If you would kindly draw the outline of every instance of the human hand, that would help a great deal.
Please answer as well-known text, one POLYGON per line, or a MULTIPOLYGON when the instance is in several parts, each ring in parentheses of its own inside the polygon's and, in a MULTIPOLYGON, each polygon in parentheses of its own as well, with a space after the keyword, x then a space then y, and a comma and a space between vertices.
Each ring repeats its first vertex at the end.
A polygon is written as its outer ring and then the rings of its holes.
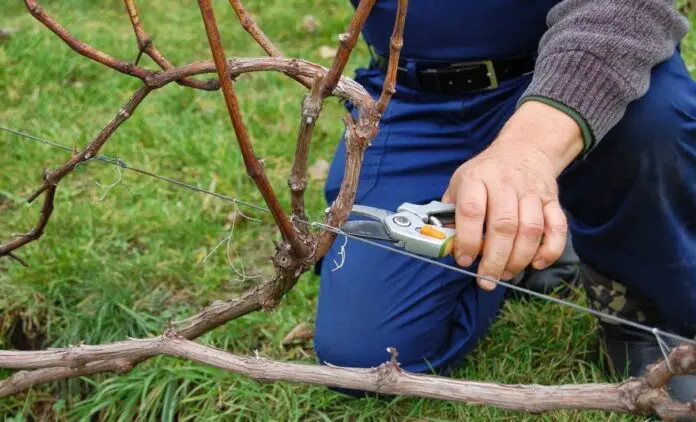
MULTIPOLYGON (((456 233, 453 254, 458 264, 465 267, 471 265, 478 255, 482 255, 478 270, 480 275, 503 280, 511 279, 531 263, 536 270, 545 268, 559 258, 565 247, 567 235, 567 221, 558 199, 557 178, 564 168, 582 151, 583 143, 580 128, 572 118, 557 109, 540 102, 528 101, 522 105, 506 124, 494 142, 484 151, 459 167, 452 177, 442 200, 455 204, 456 233)), ((478 285, 485 290, 495 289, 495 283, 478 278, 478 285)))

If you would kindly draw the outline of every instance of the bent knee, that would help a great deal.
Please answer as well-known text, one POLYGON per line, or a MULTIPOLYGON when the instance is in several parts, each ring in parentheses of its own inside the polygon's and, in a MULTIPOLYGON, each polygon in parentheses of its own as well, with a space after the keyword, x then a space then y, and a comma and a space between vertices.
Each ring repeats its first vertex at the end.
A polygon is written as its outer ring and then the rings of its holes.
POLYGON ((386 349, 391 346, 398 350, 400 363, 409 366, 434 356, 446 346, 451 329, 452 309, 458 296, 447 284, 454 286, 454 282, 446 283, 439 268, 429 267, 408 261, 406 257, 371 249, 367 246, 349 242, 344 249, 347 258, 339 270, 333 271, 337 252, 333 247, 322 263, 318 305, 316 317, 315 350, 320 361, 339 366, 358 367, 374 367, 389 360, 390 356, 386 349))
POLYGON ((475 342, 475 338, 481 327, 486 326, 489 314, 499 307, 500 298, 494 294, 479 298, 475 285, 460 275, 426 263, 415 262, 409 258, 349 241, 345 247, 345 255, 349 257, 338 270, 334 271, 337 246, 326 255, 322 264, 314 344, 317 357, 322 363, 350 367, 374 367, 390 360, 390 354, 386 348, 395 348, 398 353, 398 361, 404 369, 413 372, 439 371, 460 357, 462 351, 475 342))
POLYGON ((392 323, 372 323, 356 318, 355 324, 348 327, 342 324, 333 325, 330 319, 318 313, 314 342, 315 352, 320 362, 337 366, 366 368, 378 366, 390 360, 391 356, 388 348, 394 348, 398 353, 398 360, 404 368, 416 372, 428 368, 428 362, 437 361, 448 346, 448 339, 451 329, 449 322, 444 322, 429 324, 429 330, 424 329, 423 324, 416 321, 409 322, 406 318, 402 321, 392 321, 392 323))

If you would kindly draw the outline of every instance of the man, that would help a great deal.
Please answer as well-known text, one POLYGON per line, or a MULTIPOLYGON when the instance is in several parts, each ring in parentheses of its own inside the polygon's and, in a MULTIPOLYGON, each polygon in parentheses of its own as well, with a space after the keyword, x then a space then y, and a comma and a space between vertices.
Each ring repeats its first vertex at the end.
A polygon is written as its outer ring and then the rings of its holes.
MULTIPOLYGON (((400 203, 442 200, 456 204, 456 241, 452 258, 445 261, 497 279, 510 280, 526 268, 548 270, 563 252, 569 226, 576 252, 582 264, 582 280, 593 307, 691 338, 696 334, 696 88, 680 56, 678 45, 689 25, 669 0, 540 0, 529 2, 506 0, 468 1, 459 0, 413 1, 409 3, 397 92, 382 119, 380 132, 366 152, 355 203, 395 210, 400 203)), ((449 373, 487 332, 503 300, 505 288, 354 241, 347 242, 343 267, 334 271, 332 263, 343 241, 337 242, 322 263, 315 343, 319 360, 337 365, 367 367, 386 361, 385 347, 396 346, 402 366, 408 371, 449 373)), ((602 337, 617 370, 634 376, 662 356, 656 338, 627 327, 601 322, 602 337)), ((359 69, 355 77, 376 98, 382 86, 397 0, 379 0, 362 33, 376 56, 368 69, 359 69)), ((326 185, 327 201, 335 199, 343 172, 345 145, 340 143, 326 185)), ((695 377, 677 377, 671 386, 674 397, 690 401, 696 394, 695 377)))

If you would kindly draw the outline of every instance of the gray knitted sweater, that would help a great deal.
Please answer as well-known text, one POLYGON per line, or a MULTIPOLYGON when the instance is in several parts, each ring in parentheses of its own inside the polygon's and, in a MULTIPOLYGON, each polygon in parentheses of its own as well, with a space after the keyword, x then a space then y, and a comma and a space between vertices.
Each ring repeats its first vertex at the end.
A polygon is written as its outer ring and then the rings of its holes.
POLYGON ((599 142, 624 114, 628 104, 644 95, 649 87, 651 69, 672 55, 678 42, 684 37, 688 29, 688 20, 677 11, 672 0, 564 0, 551 10, 547 18, 548 29, 540 43, 538 60, 532 82, 521 99, 520 103, 530 99, 547 99, 567 107, 583 127, 586 151, 599 142))

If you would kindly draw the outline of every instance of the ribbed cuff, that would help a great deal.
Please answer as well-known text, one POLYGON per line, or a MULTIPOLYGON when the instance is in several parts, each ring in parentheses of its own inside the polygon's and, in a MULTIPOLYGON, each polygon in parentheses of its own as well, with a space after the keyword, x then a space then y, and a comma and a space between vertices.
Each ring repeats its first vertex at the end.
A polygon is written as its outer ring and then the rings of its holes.
POLYGON ((520 99, 518 105, 532 97, 549 99, 565 106, 581 117, 589 127, 591 143, 585 147, 586 152, 593 148, 622 117, 627 105, 617 94, 631 89, 623 78, 612 69, 593 55, 582 51, 567 51, 540 57, 536 64, 535 73, 531 83, 520 99))

